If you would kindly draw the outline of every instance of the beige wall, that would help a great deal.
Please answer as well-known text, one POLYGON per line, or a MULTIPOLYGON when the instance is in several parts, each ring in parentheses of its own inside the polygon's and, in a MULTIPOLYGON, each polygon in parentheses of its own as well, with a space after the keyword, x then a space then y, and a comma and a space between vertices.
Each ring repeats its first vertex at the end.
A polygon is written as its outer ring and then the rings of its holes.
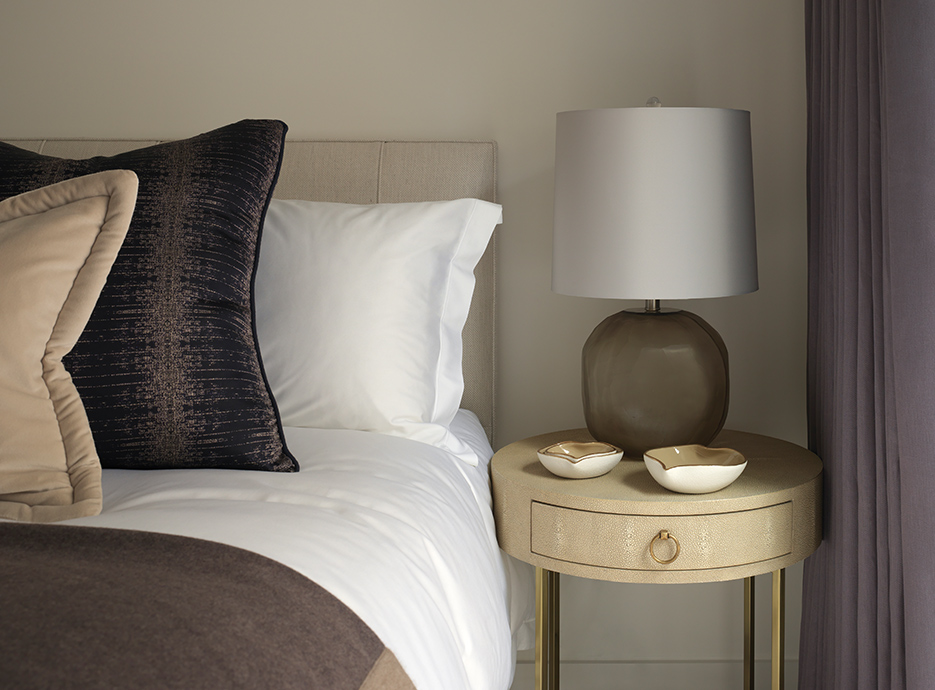
MULTIPOLYGON (((753 295, 692 303, 723 335, 732 356, 732 403, 729 426, 805 441, 805 118, 802 0, 272 0, 5 0, 0 15, 0 136, 183 137, 245 117, 276 117, 289 123, 292 137, 472 138, 497 140, 500 145, 500 194, 506 216, 500 232, 499 393, 499 444, 546 430, 581 425, 578 361, 581 343, 600 318, 630 304, 559 296, 550 292, 551 193, 555 112, 567 109, 638 106, 653 94, 667 105, 734 107, 752 111, 761 290, 753 295)), ((643 660, 660 656, 651 643, 676 630, 679 642, 665 654, 690 659, 736 658, 740 651, 734 624, 721 611, 736 600, 733 585, 710 586, 689 597, 685 588, 632 588, 572 582, 566 589, 566 627, 584 641, 566 636, 567 655, 582 660, 643 660), (640 630, 611 637, 605 630, 626 624, 630 611, 649 607, 640 630)))

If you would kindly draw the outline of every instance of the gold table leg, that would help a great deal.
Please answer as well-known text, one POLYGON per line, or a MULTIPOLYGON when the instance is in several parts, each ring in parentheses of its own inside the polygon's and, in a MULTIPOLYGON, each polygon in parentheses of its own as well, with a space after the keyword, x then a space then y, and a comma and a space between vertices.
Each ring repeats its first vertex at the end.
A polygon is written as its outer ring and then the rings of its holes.
POLYGON ((751 576, 744 579, 744 664, 743 668, 744 690, 754 690, 755 620, 755 578, 751 576))
POLYGON ((558 690, 559 684, 559 573, 536 567, 536 632, 535 655, 535 690, 558 690))
POLYGON ((772 668, 771 683, 772 690, 784 690, 784 658, 785 636, 785 568, 773 572, 772 577, 772 645, 771 664, 772 668))

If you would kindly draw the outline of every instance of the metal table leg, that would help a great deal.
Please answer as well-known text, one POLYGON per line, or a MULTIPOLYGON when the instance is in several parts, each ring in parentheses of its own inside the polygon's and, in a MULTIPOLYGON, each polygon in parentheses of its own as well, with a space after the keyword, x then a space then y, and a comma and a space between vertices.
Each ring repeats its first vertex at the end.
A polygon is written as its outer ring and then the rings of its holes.
POLYGON ((744 690, 753 690, 755 673, 754 665, 755 639, 755 578, 751 576, 744 579, 744 664, 743 668, 744 690))
POLYGON ((785 636, 785 568, 773 572, 772 577, 772 643, 771 664, 772 668, 771 681, 772 690, 784 690, 784 658, 785 636))
POLYGON ((559 573, 536 567, 536 636, 535 659, 535 690, 558 690, 559 684, 559 573))
MULTIPOLYGON (((784 690, 785 615, 785 568, 772 572, 771 690, 784 690)), ((754 669, 755 579, 747 576, 744 587, 744 690, 754 690, 754 669)))

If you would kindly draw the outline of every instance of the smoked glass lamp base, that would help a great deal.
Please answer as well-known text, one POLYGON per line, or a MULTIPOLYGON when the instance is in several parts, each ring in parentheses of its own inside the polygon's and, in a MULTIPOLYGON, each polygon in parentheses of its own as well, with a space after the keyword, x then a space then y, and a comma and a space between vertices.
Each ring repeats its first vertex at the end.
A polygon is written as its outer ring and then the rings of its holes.
POLYGON ((729 400, 728 354, 720 335, 700 317, 687 311, 654 311, 626 310, 610 316, 598 325, 585 343, 582 360, 584 414, 588 429, 595 439, 621 447, 630 459, 641 460, 645 450, 667 446, 710 443, 722 428, 727 415, 729 400))

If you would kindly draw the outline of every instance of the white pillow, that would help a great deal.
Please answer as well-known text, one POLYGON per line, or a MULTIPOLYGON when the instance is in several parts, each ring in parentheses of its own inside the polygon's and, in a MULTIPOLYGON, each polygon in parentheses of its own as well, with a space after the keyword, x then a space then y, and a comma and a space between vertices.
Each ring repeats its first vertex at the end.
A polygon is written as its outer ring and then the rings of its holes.
POLYGON ((272 200, 262 233, 255 288, 257 333, 264 366, 285 426, 366 430, 407 437, 441 447, 476 465, 477 459, 472 450, 449 431, 463 393, 461 333, 468 314, 475 281, 473 271, 502 215, 500 205, 473 199, 451 201, 370 205, 272 200))

